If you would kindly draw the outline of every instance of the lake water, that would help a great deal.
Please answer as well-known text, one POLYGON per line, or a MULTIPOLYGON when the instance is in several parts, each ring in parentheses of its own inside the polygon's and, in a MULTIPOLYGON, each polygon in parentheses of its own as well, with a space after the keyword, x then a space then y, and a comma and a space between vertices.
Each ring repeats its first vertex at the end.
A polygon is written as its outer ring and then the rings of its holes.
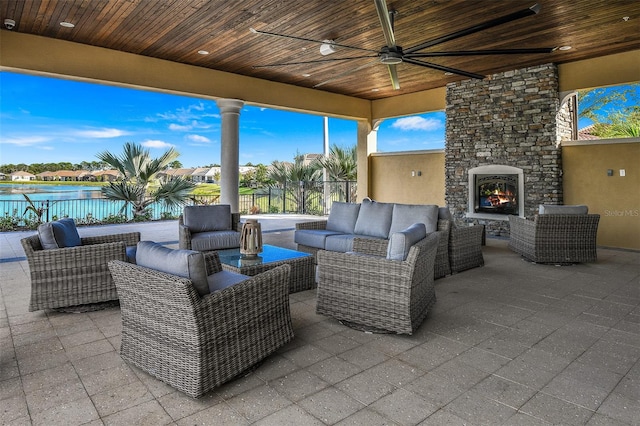
POLYGON ((4 184, 0 184, 0 200, 16 200, 25 201, 23 194, 26 194, 32 201, 41 200, 59 200, 82 199, 89 199, 102 198, 100 187, 88 186, 46 185, 4 184))

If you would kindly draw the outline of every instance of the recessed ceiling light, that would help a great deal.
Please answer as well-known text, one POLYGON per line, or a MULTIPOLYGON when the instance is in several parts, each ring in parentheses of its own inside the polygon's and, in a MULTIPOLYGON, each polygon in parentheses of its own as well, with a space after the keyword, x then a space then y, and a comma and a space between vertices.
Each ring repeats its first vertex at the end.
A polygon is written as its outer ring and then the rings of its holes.
POLYGON ((565 51, 572 49, 572 46, 566 45, 564 46, 560 46, 558 49, 558 50, 565 51))
POLYGON ((311 75, 312 74, 305 73, 301 75, 304 77, 310 77, 311 75))
POLYGON ((630 20, 630 17, 629 16, 625 16, 621 19, 626 22, 630 20))
POLYGON ((60 22, 60 26, 67 28, 74 28, 75 26, 75 24, 69 22, 63 21, 64 22, 60 22))
POLYGON ((450 76, 454 74, 451 72, 445 72, 444 75, 446 76, 450 76))
POLYGON ((204 50, 199 50, 197 53, 201 55, 207 55, 211 52, 204 50))
POLYGON ((381 89, 375 88, 370 90, 373 92, 377 92, 381 89))

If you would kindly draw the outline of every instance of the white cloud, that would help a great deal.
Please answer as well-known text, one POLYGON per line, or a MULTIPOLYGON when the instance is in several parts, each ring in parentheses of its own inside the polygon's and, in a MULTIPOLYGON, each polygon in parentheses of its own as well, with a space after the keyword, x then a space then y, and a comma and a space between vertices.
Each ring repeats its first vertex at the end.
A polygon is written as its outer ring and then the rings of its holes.
POLYGON ((176 131, 187 131, 191 130, 191 126, 187 125, 181 125, 173 123, 168 126, 169 130, 176 131))
POLYGON ((142 141, 141 145, 147 148, 159 148, 157 149, 163 148, 167 149, 173 147, 173 145, 163 141, 159 140, 147 140, 143 142, 142 141))
POLYGON ((1 143, 14 145, 21 146, 31 146, 50 141, 51 139, 47 137, 41 136, 19 136, 17 137, 7 138, 1 140, 1 143))
POLYGON ((105 138, 114 138, 131 134, 126 131, 121 130, 112 128, 101 128, 103 129, 85 130, 80 130, 73 133, 79 137, 92 138, 96 138, 100 139, 105 138))
POLYGON ((393 128, 405 131, 421 130, 422 131, 431 131, 439 129, 443 127, 443 123, 439 120, 431 118, 425 118, 417 116, 410 117, 404 117, 396 120, 391 126, 393 128))
POLYGON ((210 139, 204 136, 198 135, 188 135, 187 138, 188 139, 194 142, 201 143, 210 143, 211 141, 210 139))

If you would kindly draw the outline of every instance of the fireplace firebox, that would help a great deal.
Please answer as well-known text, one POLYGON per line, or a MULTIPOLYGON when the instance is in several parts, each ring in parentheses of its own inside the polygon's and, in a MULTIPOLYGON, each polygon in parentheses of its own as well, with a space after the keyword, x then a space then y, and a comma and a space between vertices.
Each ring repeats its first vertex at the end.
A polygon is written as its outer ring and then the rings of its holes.
POLYGON ((469 177, 469 192, 467 218, 489 219, 507 221, 509 215, 524 216, 524 176, 523 169, 504 165, 489 165, 472 168, 468 171, 469 177))

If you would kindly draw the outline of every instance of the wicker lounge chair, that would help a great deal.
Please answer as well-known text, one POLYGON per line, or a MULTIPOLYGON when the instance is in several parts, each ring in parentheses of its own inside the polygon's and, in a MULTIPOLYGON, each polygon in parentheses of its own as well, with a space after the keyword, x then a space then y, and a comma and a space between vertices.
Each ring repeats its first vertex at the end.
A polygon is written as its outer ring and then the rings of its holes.
POLYGON ((179 238, 179 248, 202 251, 218 250, 232 248, 236 248, 240 246, 240 213, 231 213, 230 205, 205 205, 203 206, 185 206, 182 216, 180 215, 178 224, 179 238))
MULTIPOLYGON (((218 291, 200 297, 189 279, 120 261, 114 261, 109 264, 119 293, 122 316, 122 339, 120 351, 122 358, 190 396, 197 397, 228 381, 260 361, 292 339, 293 335, 289 306, 289 265, 283 265, 218 291)), ((211 274, 222 271, 217 252, 204 253, 207 272, 211 274)))
POLYGON ((593 262, 597 261, 596 242, 597 230, 600 216, 596 214, 540 214, 534 221, 514 216, 509 216, 510 230, 509 248, 531 261, 541 263, 565 264, 587 262, 593 262))
POLYGON ((116 288, 108 268, 108 261, 113 260, 127 261, 126 246, 135 246, 140 239, 140 232, 117 234, 81 238, 81 246, 52 249, 43 249, 38 234, 20 240, 29 265, 31 284, 31 295, 29 311, 35 311, 50 308, 56 308, 95 303, 119 299, 116 288))
POLYGON ((431 233, 411 247, 405 261, 393 260, 371 255, 372 249, 368 247, 369 239, 354 239, 354 253, 331 252, 322 250, 317 252, 318 266, 318 279, 317 312, 347 322, 398 333, 412 334, 422 322, 436 299, 434 284, 434 263, 438 247, 439 233, 431 233))

